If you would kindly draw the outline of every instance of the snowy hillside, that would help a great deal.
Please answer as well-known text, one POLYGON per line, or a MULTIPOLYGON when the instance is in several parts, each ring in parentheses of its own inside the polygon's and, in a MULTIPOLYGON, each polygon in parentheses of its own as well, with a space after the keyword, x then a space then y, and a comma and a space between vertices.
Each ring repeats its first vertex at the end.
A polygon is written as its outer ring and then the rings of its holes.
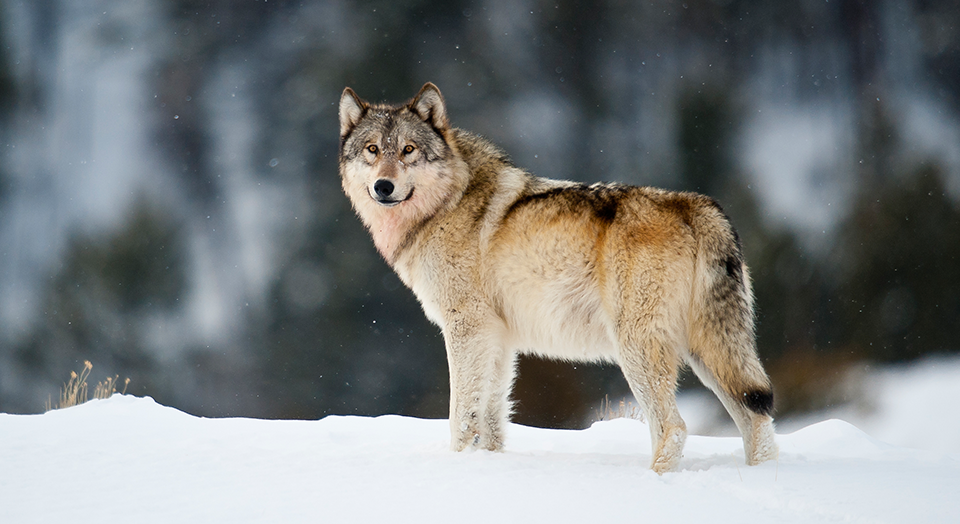
POLYGON ((447 421, 397 417, 328 417, 319 421, 273 421, 246 419, 201 419, 158 404, 151 399, 117 395, 112 398, 42 415, 0 415, 0 521, 5 523, 88 522, 165 523, 178 522, 656 522, 882 522, 960 522, 960 455, 908 449, 881 443, 846 422, 830 419, 778 437, 781 447, 780 461, 746 468, 739 438, 690 436, 680 471, 659 477, 649 470, 649 435, 642 422, 626 419, 600 422, 581 432, 511 426, 506 453, 447 451, 447 421))

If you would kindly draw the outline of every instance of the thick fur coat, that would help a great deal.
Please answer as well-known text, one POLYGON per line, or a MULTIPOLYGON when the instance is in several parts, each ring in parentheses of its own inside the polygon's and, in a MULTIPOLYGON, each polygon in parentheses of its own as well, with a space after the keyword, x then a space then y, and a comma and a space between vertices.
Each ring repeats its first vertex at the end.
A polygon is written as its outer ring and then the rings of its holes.
POLYGON ((652 468, 659 474, 677 468, 687 431, 676 406, 675 391, 679 368, 685 363, 718 396, 743 435, 747 463, 754 464, 777 457, 772 420, 772 389, 755 350, 753 301, 749 277, 737 235, 717 202, 703 195, 613 184, 588 185, 540 178, 514 166, 502 151, 482 138, 450 126, 444 99, 435 85, 427 83, 412 101, 399 105, 369 104, 347 87, 340 101, 340 171, 343 188, 382 256, 419 299, 428 318, 442 328, 450 371, 450 412, 451 448, 502 450, 518 351, 573 361, 607 361, 619 364, 649 423, 653 444, 652 468))

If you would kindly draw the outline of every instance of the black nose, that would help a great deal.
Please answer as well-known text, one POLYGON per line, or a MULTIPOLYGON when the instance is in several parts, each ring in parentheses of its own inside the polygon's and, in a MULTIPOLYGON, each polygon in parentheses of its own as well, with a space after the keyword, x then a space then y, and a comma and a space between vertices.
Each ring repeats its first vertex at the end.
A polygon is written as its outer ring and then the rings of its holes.
POLYGON ((374 186, 374 190, 376 194, 379 198, 384 199, 389 198, 392 194, 395 188, 394 184, 388 180, 380 179, 375 182, 374 186))

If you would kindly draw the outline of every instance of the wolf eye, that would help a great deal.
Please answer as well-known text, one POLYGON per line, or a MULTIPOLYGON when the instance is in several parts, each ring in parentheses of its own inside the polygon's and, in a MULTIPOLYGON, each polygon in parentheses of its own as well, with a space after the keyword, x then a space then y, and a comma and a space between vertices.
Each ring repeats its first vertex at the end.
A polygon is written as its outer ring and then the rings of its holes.
POLYGON ((368 151, 373 154, 377 154, 378 150, 378 146, 374 144, 372 144, 366 147, 367 151, 368 151))
POLYGON ((414 146, 410 145, 408 145, 403 148, 403 153, 406 154, 410 154, 415 150, 414 146))

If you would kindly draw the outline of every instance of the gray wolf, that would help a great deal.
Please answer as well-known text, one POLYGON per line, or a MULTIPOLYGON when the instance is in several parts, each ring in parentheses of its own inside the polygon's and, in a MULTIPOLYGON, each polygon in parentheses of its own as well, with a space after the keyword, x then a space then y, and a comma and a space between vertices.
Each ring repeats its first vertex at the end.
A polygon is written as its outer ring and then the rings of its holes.
POLYGON ((683 362, 718 396, 743 435, 746 462, 752 465, 778 457, 772 418, 773 388, 756 354, 752 288, 738 237, 718 203, 704 195, 614 184, 584 184, 539 178, 513 165, 504 152, 483 138, 450 126, 444 98, 436 86, 428 82, 412 100, 401 105, 369 104, 348 87, 341 96, 339 169, 343 189, 381 254, 420 301, 427 317, 442 329, 449 366, 451 449, 459 451, 469 447, 502 451, 518 351, 572 361, 609 361, 619 365, 647 418, 653 442, 652 469, 660 474, 677 468, 686 438, 686 426, 677 409, 675 394, 678 373, 683 362))

